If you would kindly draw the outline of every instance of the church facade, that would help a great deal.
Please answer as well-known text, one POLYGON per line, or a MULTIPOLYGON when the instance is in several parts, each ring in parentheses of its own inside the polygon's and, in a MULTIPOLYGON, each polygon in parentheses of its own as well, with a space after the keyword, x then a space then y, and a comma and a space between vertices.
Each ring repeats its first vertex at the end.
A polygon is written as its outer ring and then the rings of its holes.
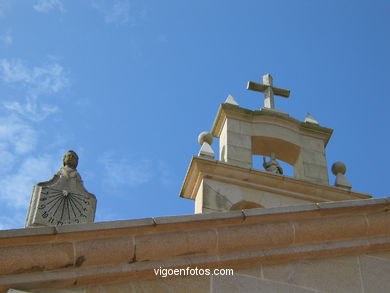
MULTIPOLYGON (((248 89, 264 92, 264 108, 255 111, 241 108, 231 95, 220 107, 210 133, 205 132, 199 136, 200 152, 192 158, 179 195, 195 201, 195 215, 175 216, 95 223, 79 223, 30 227, 23 229, 0 231, 0 292, 213 292, 390 292, 389 277, 390 265, 390 198, 373 199, 370 195, 354 191, 347 178, 345 165, 339 161, 332 166, 332 171, 336 177, 335 186, 330 185, 325 150, 333 130, 322 126, 309 113, 304 122, 296 120, 284 112, 275 109, 274 96, 289 97, 290 91, 273 86, 272 76, 265 75, 262 83, 248 82, 248 89), (294 167, 294 176, 285 176, 278 159, 294 167), (253 155, 263 157, 264 172, 253 168, 253 155), (219 153, 217 159, 212 147, 213 137, 219 138, 219 153)), ((62 192, 64 198, 69 199, 69 192, 62 192)), ((34 207, 30 207, 30 214, 34 214, 34 207)))

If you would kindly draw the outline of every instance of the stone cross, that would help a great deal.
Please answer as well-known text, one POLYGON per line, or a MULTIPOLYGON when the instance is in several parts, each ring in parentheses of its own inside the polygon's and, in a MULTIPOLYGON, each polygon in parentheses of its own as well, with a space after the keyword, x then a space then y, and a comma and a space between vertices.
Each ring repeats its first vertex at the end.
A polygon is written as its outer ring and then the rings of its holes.
POLYGON ((263 76, 263 84, 258 83, 250 81, 249 81, 247 85, 247 89, 264 93, 264 107, 266 108, 275 109, 274 100, 274 95, 280 96, 283 97, 288 98, 290 94, 290 90, 279 88, 273 86, 273 79, 271 75, 272 74, 267 74, 263 76))

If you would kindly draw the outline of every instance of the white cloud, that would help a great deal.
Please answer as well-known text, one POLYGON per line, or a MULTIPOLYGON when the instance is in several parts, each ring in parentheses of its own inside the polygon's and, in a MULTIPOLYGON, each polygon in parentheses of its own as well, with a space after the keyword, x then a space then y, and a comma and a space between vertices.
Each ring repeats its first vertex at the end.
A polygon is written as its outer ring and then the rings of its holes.
POLYGON ((118 0, 114 1, 100 0, 93 0, 92 5, 96 10, 103 14, 105 23, 110 24, 124 25, 125 24, 136 25, 140 18, 144 18, 146 14, 146 9, 140 9, 136 8, 135 1, 130 2, 129 0, 118 0))
POLYGON ((26 215, 24 212, 18 211, 13 211, 12 214, 8 215, 0 215, 0 230, 2 230, 20 228, 20 223, 24 223, 25 219, 26 219, 26 215))
POLYGON ((10 206, 16 208, 24 208, 28 207, 31 194, 32 188, 37 182, 50 180, 55 171, 55 163, 58 163, 52 157, 43 155, 36 157, 30 156, 24 159, 17 171, 1 178, 0 183, 2 187, 0 190, 0 199, 10 206))
POLYGON ((9 102, 4 102, 3 105, 6 109, 25 117, 31 120, 36 121, 41 121, 45 119, 50 115, 59 111, 58 107, 50 105, 44 105, 46 104, 41 105, 37 103, 35 99, 27 99, 26 103, 23 104, 17 101, 9 102))
POLYGON ((104 175, 104 183, 112 187, 120 187, 127 186, 132 187, 144 184, 150 181, 152 177, 152 162, 148 160, 138 159, 133 160, 128 158, 116 158, 111 154, 106 154, 100 159, 100 163, 103 165, 104 175))
POLYGON ((19 95, 19 99, 2 97, 0 110, 6 110, 9 114, 0 119, 0 156, 1 160, 0 169, 0 203, 13 208, 11 213, 23 215, 11 223, 7 222, 0 217, 0 229, 21 226, 24 221, 26 210, 28 206, 32 188, 38 182, 49 180, 59 166, 59 160, 48 154, 50 147, 47 142, 41 143, 39 126, 38 122, 44 120, 51 114, 59 110, 55 105, 50 105, 43 102, 43 96, 53 97, 70 84, 64 69, 58 62, 53 62, 40 66, 28 66, 22 61, 18 59, 0 59, 0 82, 10 90, 9 95, 19 95))
POLYGON ((0 41, 5 45, 9 46, 12 45, 13 41, 13 38, 10 32, 8 31, 4 33, 0 36, 0 41))
POLYGON ((34 6, 33 4, 33 7, 37 12, 46 13, 50 12, 52 10, 58 10, 61 12, 65 12, 64 4, 63 4, 62 0, 38 0, 34 6))
POLYGON ((16 155, 21 155, 26 154, 33 150, 37 143, 37 133, 34 128, 20 119, 13 115, 7 117, 0 120, 0 149, 16 155))
POLYGON ((14 165, 16 161, 16 156, 11 152, 10 151, 1 149, 0 152, 1 163, 0 166, 0 176, 12 170, 12 168, 14 165))
POLYGON ((25 65, 21 60, 17 59, 16 60, 0 59, 0 80, 9 86, 16 85, 18 89, 21 89, 25 91, 23 101, 3 101, 2 104, 6 109, 14 113, 16 113, 34 121, 39 121, 44 119, 49 115, 58 111, 58 108, 54 106, 41 103, 37 100, 42 96, 50 96, 58 93, 70 84, 69 80, 65 71, 61 65, 57 63, 51 63, 44 66, 37 66, 30 68, 25 65))
POLYGON ((52 94, 56 93, 65 87, 69 85, 69 80, 66 75, 62 66, 58 63, 54 63, 44 66, 29 68, 25 66, 21 60, 17 59, 16 60, 0 59, 0 67, 1 79, 7 83, 19 83, 26 87, 32 96, 36 96, 44 94, 52 94))

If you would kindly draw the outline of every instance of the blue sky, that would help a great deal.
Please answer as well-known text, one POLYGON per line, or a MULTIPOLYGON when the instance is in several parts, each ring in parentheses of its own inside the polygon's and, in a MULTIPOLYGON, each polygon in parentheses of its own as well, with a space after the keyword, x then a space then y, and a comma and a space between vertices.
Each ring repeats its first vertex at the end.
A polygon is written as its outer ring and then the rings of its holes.
MULTIPOLYGON (((388 196, 389 136, 388 126, 390 61, 390 1, 204 1, 182 1, 86 0, 80 1, 46 0, 27 1, 17 0, 0 0, 0 229, 23 227, 32 187, 35 183, 48 180, 61 166, 62 156, 67 149, 74 149, 80 156, 78 169, 88 190, 98 197, 96 221, 101 221, 193 213, 193 201, 179 198, 179 191, 191 158, 200 150, 196 138, 201 131, 210 130, 219 106, 230 93, 243 108, 259 109, 263 103, 261 94, 244 90, 248 80, 259 81, 264 73, 272 73, 275 86, 291 89, 290 99, 276 98, 276 107, 303 121, 308 111, 324 126, 335 129, 327 149, 328 164, 341 160, 347 164, 347 175, 355 190, 381 197, 388 196)), ((213 149, 218 152, 218 141, 214 140, 213 149)), ((332 185, 335 177, 329 172, 332 185)))

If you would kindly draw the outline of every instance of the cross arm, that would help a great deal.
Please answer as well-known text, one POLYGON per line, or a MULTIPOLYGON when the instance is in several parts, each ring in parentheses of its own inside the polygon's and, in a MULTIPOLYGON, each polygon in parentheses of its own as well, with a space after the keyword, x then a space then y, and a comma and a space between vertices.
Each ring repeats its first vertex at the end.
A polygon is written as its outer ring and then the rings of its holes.
POLYGON ((288 98, 290 94, 290 90, 288 90, 272 86, 268 85, 266 85, 250 81, 249 81, 247 85, 247 89, 250 90, 261 92, 263 92, 269 87, 271 87, 273 91, 274 94, 280 96, 288 98))
POLYGON ((280 96, 288 98, 290 94, 290 90, 282 89, 283 88, 272 87, 274 94, 280 96))
POLYGON ((262 84, 258 83, 250 81, 249 81, 247 85, 247 90, 251 90, 260 92, 264 92, 267 88, 269 86, 262 84))

